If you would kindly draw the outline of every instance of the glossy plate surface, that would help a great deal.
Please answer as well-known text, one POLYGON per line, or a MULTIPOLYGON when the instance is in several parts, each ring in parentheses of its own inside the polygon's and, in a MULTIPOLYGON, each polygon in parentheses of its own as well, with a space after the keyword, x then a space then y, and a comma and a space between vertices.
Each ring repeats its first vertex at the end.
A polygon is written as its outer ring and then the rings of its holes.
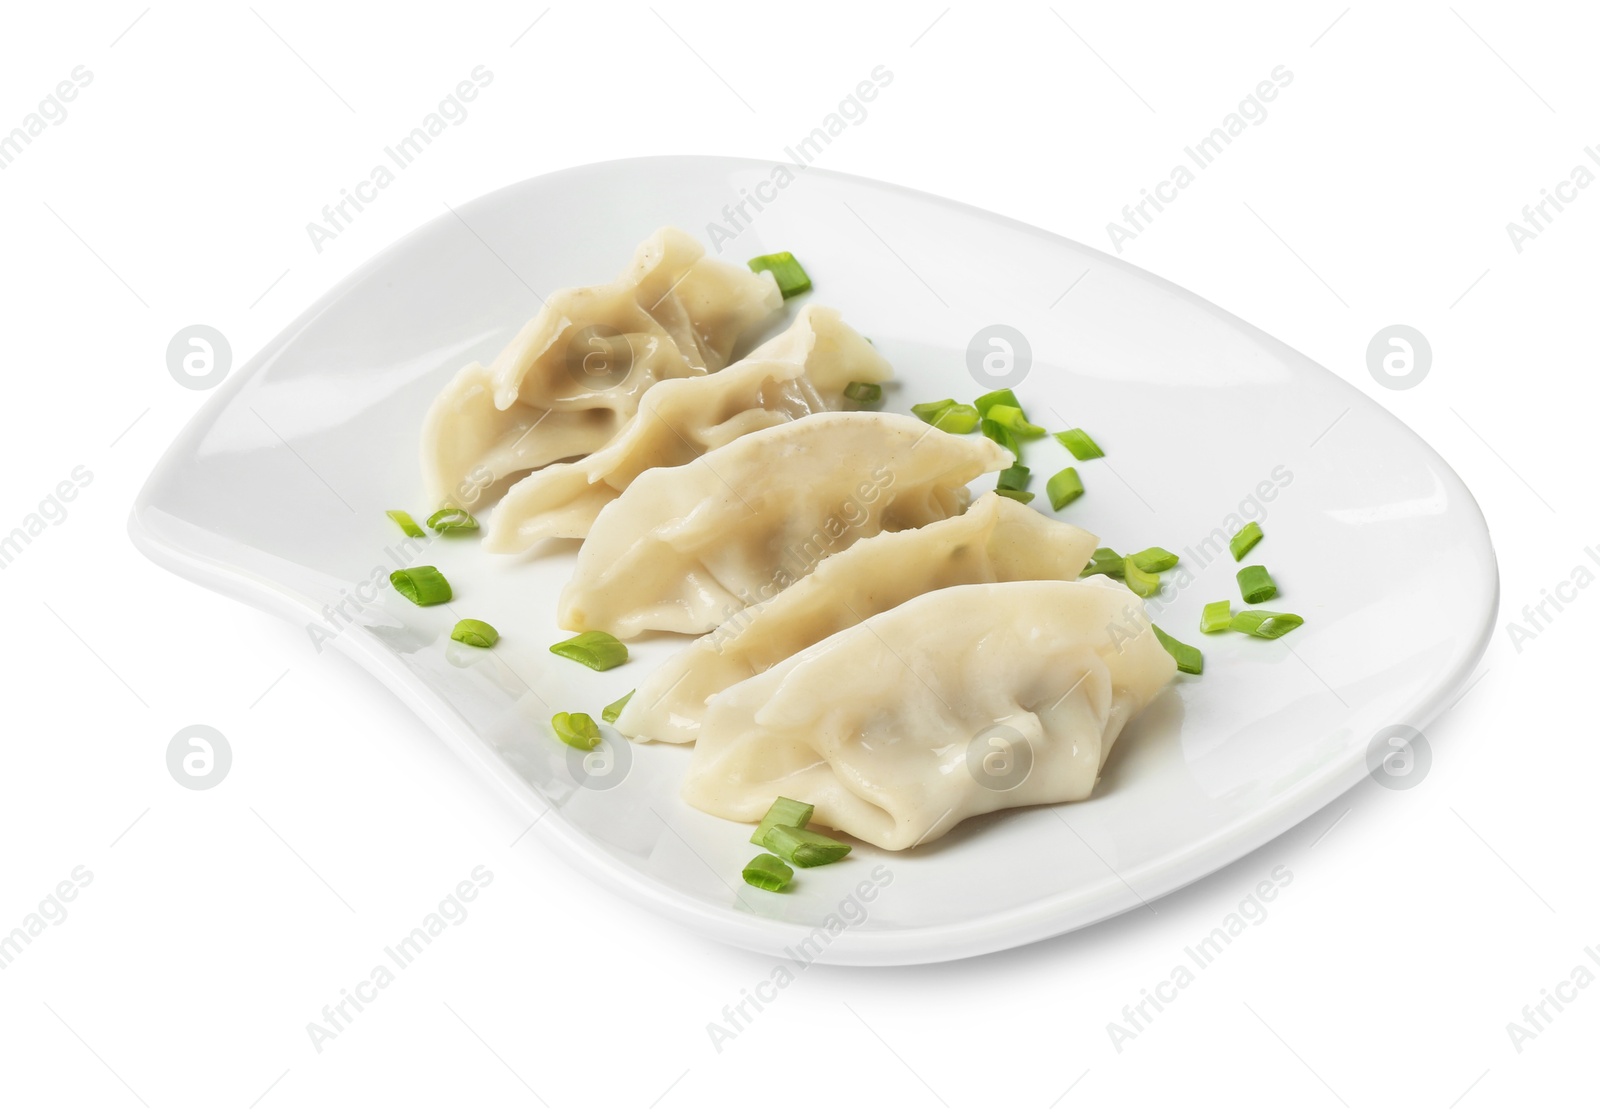
MULTIPOLYGON (((776 896, 741 884, 749 828, 700 814, 678 801, 684 748, 609 744, 589 763, 549 735, 551 711, 602 708, 683 643, 674 636, 635 641, 629 665, 598 675, 549 654, 556 596, 573 563, 570 543, 515 560, 483 554, 473 540, 441 539, 409 552, 383 510, 404 506, 423 519, 416 435, 429 400, 462 363, 491 359, 552 288, 611 279, 655 227, 674 223, 710 242, 707 225, 773 176, 769 163, 666 157, 598 164, 527 181, 472 202, 409 235, 322 299, 219 390, 166 454, 138 498, 129 529, 143 552, 173 571, 303 625, 316 623, 533 816, 552 811, 534 830, 599 882, 722 941, 778 955, 793 947, 835 964, 889 964, 945 960, 1019 945, 1106 918, 1202 877, 1306 818, 1363 778, 1373 734, 1394 723, 1423 727, 1465 682, 1490 633, 1499 585, 1485 521, 1459 477, 1399 421, 1313 362, 1197 297, 1104 254, 997 216, 898 187, 807 169, 720 252, 732 260, 792 249, 812 274, 818 299, 872 339, 898 371, 883 406, 978 394, 967 351, 1009 326, 1025 337, 1032 364, 1015 390, 1038 422, 1089 429, 1108 457, 1077 465, 1088 493, 1062 513, 1123 551, 1161 544, 1183 556, 1155 621, 1206 652, 1206 675, 1181 680, 1122 736, 1090 801, 981 817, 917 852, 888 855, 863 846, 841 864, 800 873, 796 890, 776 896), (1261 519, 1268 538, 1250 555, 1275 573, 1283 596, 1268 606, 1305 615, 1307 625, 1277 643, 1195 631, 1204 602, 1238 597, 1232 557, 1206 540, 1230 534, 1241 517, 1261 519), (435 563, 456 586, 456 612, 412 607, 386 586, 389 568, 435 563), (493 655, 448 640, 457 614, 490 620, 504 637, 493 655), (839 931, 852 891, 875 875, 866 922, 839 931)), ((1028 449, 1037 488, 1072 459, 1051 441, 1028 449)))

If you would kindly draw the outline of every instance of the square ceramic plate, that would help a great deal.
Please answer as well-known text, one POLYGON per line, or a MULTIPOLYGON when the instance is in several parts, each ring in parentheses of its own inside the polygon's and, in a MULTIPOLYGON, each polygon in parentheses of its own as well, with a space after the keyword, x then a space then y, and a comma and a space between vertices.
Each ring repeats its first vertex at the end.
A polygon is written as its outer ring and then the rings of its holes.
MULTIPOLYGON (((1003 949, 1100 921, 1210 873, 1325 806, 1367 773, 1369 742, 1388 725, 1424 726, 1465 682, 1491 631, 1499 582, 1484 519, 1457 475, 1399 421, 1305 357, 1191 294, 1102 253, 985 212, 894 186, 809 169, 776 190, 771 164, 725 159, 665 158, 606 163, 549 175, 490 194, 408 235, 327 295, 222 386, 168 452, 138 498, 129 529, 142 551, 171 570, 320 632, 380 678, 464 758, 543 820, 533 829, 598 882, 722 941, 778 955, 791 949, 841 965, 928 962, 1003 949), (897 368, 885 408, 980 392, 968 364, 1014 336, 1021 401, 1049 428, 1087 427, 1108 456, 1078 465, 1088 493, 1062 513, 1123 551, 1161 544, 1183 556, 1156 621, 1206 651, 1205 676, 1184 677, 1122 735, 1092 798, 1070 806, 1009 811, 969 821, 928 847, 895 855, 860 846, 845 862, 801 873, 791 893, 769 894, 742 884, 750 828, 697 813, 676 796, 688 750, 612 741, 587 759, 551 738, 552 711, 599 711, 685 642, 673 636, 634 641, 629 665, 598 675, 552 655, 555 599, 574 562, 570 542, 515 559, 485 555, 472 539, 437 539, 409 552, 384 509, 403 506, 423 517, 416 438, 428 402, 461 364, 492 358, 552 288, 610 280, 654 228, 673 223, 710 242, 710 221, 738 236, 718 246, 726 259, 792 249, 814 277, 813 299, 838 308, 897 368), (1278 575, 1281 609, 1305 616, 1305 626, 1277 642, 1195 632, 1203 603, 1238 596, 1233 559, 1214 542, 1255 517, 1268 535, 1252 556, 1278 575), (456 586, 455 608, 413 608, 386 585, 390 568, 435 563, 456 586), (457 614, 489 619, 503 634, 492 654, 447 639, 457 614), (758 191, 772 200, 739 232, 723 212, 758 191), (867 880, 872 897, 861 920, 851 896, 867 880)), ((1071 460, 1050 440, 1027 449, 1036 486, 1071 460)))

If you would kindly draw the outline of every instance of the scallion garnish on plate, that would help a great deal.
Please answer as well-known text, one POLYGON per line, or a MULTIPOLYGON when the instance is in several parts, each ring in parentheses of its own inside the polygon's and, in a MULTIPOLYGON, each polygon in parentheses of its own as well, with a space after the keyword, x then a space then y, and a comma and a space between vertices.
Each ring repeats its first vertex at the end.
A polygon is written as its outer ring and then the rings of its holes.
POLYGON ((434 566, 419 566, 392 571, 389 576, 392 586, 410 601, 420 606, 429 606, 447 602, 452 599, 452 589, 446 578, 434 566))
POLYGON ((605 722, 614 724, 636 691, 630 690, 627 694, 604 707, 602 711, 602 718, 605 722))
POLYGON ((1226 600, 1208 603, 1204 606, 1199 626, 1200 632, 1208 634, 1229 630, 1232 618, 1231 603, 1226 600))
POLYGON ((832 863, 848 855, 852 846, 799 827, 788 825, 777 825, 769 828, 764 834, 762 844, 773 853, 799 867, 806 868, 832 863))
POLYGON ((605 671, 625 663, 628 659, 628 650, 622 642, 608 633, 599 631, 589 631, 550 646, 550 651, 573 660, 596 671, 605 671))
POLYGON ((386 512, 386 516, 399 526, 408 537, 417 538, 426 537, 426 534, 409 513, 402 510, 393 509, 386 512))
POLYGON ((807 273, 791 253, 785 251, 758 256, 749 260, 748 265, 753 272, 767 271, 773 275, 782 296, 785 300, 812 289, 812 283, 807 273))
POLYGON ((1265 535, 1256 521, 1251 521, 1239 530, 1230 541, 1230 550, 1235 560, 1239 562, 1265 535))
POLYGON ((1230 624, 1232 630, 1265 639, 1277 639, 1304 624, 1303 618, 1298 615, 1289 613, 1277 613, 1260 610, 1247 610, 1235 614, 1230 624))
POLYGON ((1244 602, 1252 604, 1262 603, 1277 596, 1278 589, 1273 579, 1264 566, 1253 565, 1237 570, 1236 577, 1244 602))
POLYGON ((1067 467, 1049 478, 1046 485, 1046 492, 1053 509, 1057 512, 1084 494, 1084 486, 1075 468, 1067 467))
POLYGON ((777 826, 803 827, 811 820, 814 810, 812 805, 785 797, 778 796, 758 824, 750 839, 752 844, 764 847, 764 840, 768 831, 777 826))
POLYGON ((446 507, 436 511, 427 520, 428 527, 443 535, 452 535, 476 532, 480 528, 473 515, 462 509, 446 507))
POLYGON ((1077 461, 1083 461, 1103 457, 1103 451, 1092 438, 1079 427, 1054 434, 1055 439, 1067 449, 1077 461))
POLYGON ((761 853, 754 858, 743 868, 742 877, 747 884, 774 892, 782 891, 792 882, 794 873, 791 867, 775 856, 769 853, 761 853))
POLYGON ((845 388, 842 395, 854 402, 865 404, 879 402, 882 397, 882 389, 879 384, 866 382, 852 381, 845 388))
POLYGON ((590 714, 580 712, 558 712, 551 718, 552 729, 559 740, 566 745, 584 751, 591 751, 604 741, 599 729, 590 714))
POLYGON ((1199 649, 1183 643, 1168 635, 1158 626, 1151 624, 1152 629, 1162 646, 1174 659, 1180 672, 1195 675, 1203 674, 1203 656, 1199 649))
POLYGON ((499 641, 499 634, 494 627, 485 622, 469 618, 463 618, 454 625, 450 638, 458 642, 480 648, 491 648, 499 641))

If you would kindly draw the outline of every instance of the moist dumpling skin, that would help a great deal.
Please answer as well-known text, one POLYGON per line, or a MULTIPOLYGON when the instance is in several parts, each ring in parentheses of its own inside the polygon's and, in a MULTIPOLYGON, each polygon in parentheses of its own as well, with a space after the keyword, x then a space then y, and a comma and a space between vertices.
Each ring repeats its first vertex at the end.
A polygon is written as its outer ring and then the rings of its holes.
POLYGON ((979 475, 1008 466, 1013 456, 988 439, 953 436, 907 416, 870 412, 833 412, 814 415, 746 435, 681 466, 646 470, 600 512, 578 554, 575 571, 559 600, 557 623, 570 631, 603 630, 624 639, 650 629, 702 635, 754 602, 799 579, 826 556, 883 531, 911 529, 961 513, 969 501, 967 485, 979 475))
POLYGON ((846 387, 852 382, 879 383, 891 376, 890 365, 832 309, 811 304, 788 329, 715 375, 662 380, 643 393, 638 411, 604 447, 576 462, 552 464, 517 481, 499 502, 488 525, 485 547, 499 553, 518 553, 547 537, 585 538, 599 512, 648 468, 680 465, 749 433, 813 414, 844 408, 846 387))
POLYGON ((751 605, 663 664, 640 686, 616 722, 617 730, 636 740, 690 742, 697 736, 707 703, 721 691, 767 669, 827 637, 923 594, 954 585, 1010 581, 1075 579, 1092 556, 1097 537, 993 492, 981 496, 965 513, 912 530, 878 534, 823 560, 815 570, 768 600, 751 605))
POLYGON ((1117 734, 1173 679, 1177 665, 1155 636, 1140 600, 1122 585, 1098 575, 1081 581, 1034 581, 955 586, 930 592, 841 632, 720 693, 709 704, 681 794, 692 806, 739 823, 758 821, 778 795, 815 804, 812 824, 837 829, 890 851, 935 840, 968 817, 1011 806, 1079 801, 1090 794, 1117 734))
POLYGON ((463 368, 434 401, 424 421, 421 449, 422 471, 430 499, 440 506, 475 507, 496 480, 601 449, 635 413, 640 398, 655 382, 716 372, 725 366, 739 340, 775 314, 783 302, 772 275, 709 257, 691 235, 667 226, 640 244, 631 263, 613 283, 557 290, 488 367, 474 362, 463 368))

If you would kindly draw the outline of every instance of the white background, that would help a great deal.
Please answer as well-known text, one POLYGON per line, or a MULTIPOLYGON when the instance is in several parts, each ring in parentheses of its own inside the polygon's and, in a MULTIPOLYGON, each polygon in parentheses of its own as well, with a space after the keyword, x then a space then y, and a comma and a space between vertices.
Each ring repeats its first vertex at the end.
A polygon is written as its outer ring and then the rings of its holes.
POLYGON ((1600 977, 1595 867, 1594 591, 1584 591, 1536 638, 1515 647, 1504 626, 1600 547, 1593 488, 1594 269, 1600 189, 1588 189, 1518 254, 1505 225, 1564 179, 1600 134, 1591 80, 1597 21, 1578 4, 1157 5, 688 5, 347 6, 264 0, 259 4, 11 5, 0 29, 0 130, 9 130, 79 64, 94 74, 68 110, 0 173, 0 298, 7 330, 0 534, 14 527, 79 464, 94 480, 0 577, 6 616, 6 771, 0 783, 0 932, 11 929, 80 864, 94 880, 0 977, 0 1106, 9 1111, 339 1111, 773 1107, 788 1110, 1194 1108, 1204 1097, 1238 1111, 1533 1111, 1591 1097, 1600 990, 1588 988, 1518 1053, 1506 1025, 1581 964, 1600 977), (1295 74, 1270 111, 1124 251, 1125 255, 1276 334, 1393 410, 1459 470, 1486 510, 1503 567, 1502 621, 1473 690, 1429 730, 1435 764, 1419 787, 1400 793, 1368 783, 1263 849, 1185 891, 1086 932, 970 962, 894 970, 812 968, 719 1054, 705 1029, 771 962, 706 942, 600 891, 520 832, 523 823, 373 680, 339 656, 315 656, 303 632, 183 582, 133 552, 123 521, 153 461, 204 400, 169 377, 163 354, 175 331, 197 322, 223 330, 241 364, 327 287, 442 208, 528 176, 600 159, 667 152, 777 157, 880 63, 896 80, 818 164, 957 198, 1107 249, 1106 226, 1279 64, 1295 74), (319 254, 304 227, 478 64, 495 74, 469 115, 319 254), (479 863, 495 873, 469 914, 319 1055, 305 1027, 479 863), (1105 1029, 1280 864, 1294 875, 1267 915, 1120 1053, 1105 1029), (1417 389, 1393 392, 1369 377, 1363 353, 1375 331, 1401 322, 1431 338, 1435 367, 1417 389), (192 722, 225 732, 236 760, 222 785, 197 794, 167 775, 166 742, 192 722))

